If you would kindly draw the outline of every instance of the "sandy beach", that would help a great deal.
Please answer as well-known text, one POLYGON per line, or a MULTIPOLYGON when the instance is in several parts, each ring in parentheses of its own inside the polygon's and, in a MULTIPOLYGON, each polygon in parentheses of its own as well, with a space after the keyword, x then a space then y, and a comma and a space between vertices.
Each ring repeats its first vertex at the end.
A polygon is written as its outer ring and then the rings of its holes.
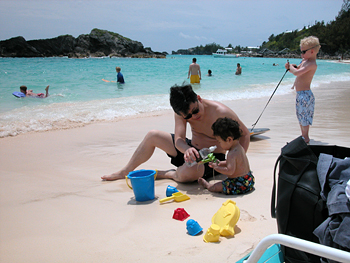
MULTIPOLYGON (((270 204, 273 179, 273 168, 282 146, 300 135, 300 130, 295 113, 295 94, 279 95, 277 91, 256 127, 261 128, 270 128, 269 132, 252 138, 248 153, 251 168, 256 179, 255 190, 250 194, 239 196, 228 196, 221 194, 212 194, 195 183, 179 184, 170 180, 156 180, 155 185, 155 200, 141 203, 135 201, 133 191, 129 189, 124 180, 109 182, 101 181, 100 176, 117 171, 126 163, 148 130, 156 129, 172 132, 174 123, 172 111, 163 112, 158 115, 148 116, 111 123, 98 123, 74 129, 28 134, 0 139, 0 170, 0 262, 177 262, 185 261, 200 262, 235 262, 251 251, 263 237, 277 232, 276 220, 270 217, 270 204), (211 218, 228 198, 235 201, 241 212, 234 237, 221 237, 219 243, 204 243, 203 237, 211 222, 211 218), (186 222, 172 219, 175 208, 184 208, 190 215, 189 219, 195 219, 203 229, 203 233, 193 237, 187 234, 186 222), (173 185, 192 199, 179 203, 173 202, 160 205, 159 199, 164 198, 167 185, 173 185)), ((350 147, 349 133, 350 129, 349 112, 350 82, 337 82, 314 88, 316 104, 314 123, 310 130, 311 144, 326 144, 350 147)), ((235 111, 248 128, 256 121, 269 98, 223 102, 235 111)), ((157 150, 153 157, 138 169, 168 169, 173 167, 165 153, 157 150)))

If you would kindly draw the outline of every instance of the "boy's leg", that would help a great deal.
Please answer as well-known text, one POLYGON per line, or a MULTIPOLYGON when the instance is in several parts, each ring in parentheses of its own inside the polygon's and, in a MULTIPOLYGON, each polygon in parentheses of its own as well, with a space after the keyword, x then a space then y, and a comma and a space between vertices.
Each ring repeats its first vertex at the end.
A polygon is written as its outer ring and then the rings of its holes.
POLYGON ((223 187, 222 182, 218 182, 214 184, 212 184, 208 183, 205 179, 201 178, 199 178, 197 182, 205 188, 212 192, 216 192, 221 193, 223 192, 223 187))
POLYGON ((307 144, 308 143, 309 143, 310 140, 309 135, 309 127, 310 127, 309 125, 305 126, 300 125, 302 136, 307 144))
POLYGON ((48 97, 49 95, 48 91, 49 89, 49 84, 45 89, 46 92, 45 97, 48 97))
MULTIPOLYGON (((176 156, 177 152, 173 144, 171 134, 161 131, 153 130, 148 132, 132 156, 130 160, 127 165, 117 172, 110 175, 106 175, 101 177, 101 179, 109 181, 121 179, 124 179, 127 174, 135 169, 140 165, 150 159, 153 154, 156 147, 161 149, 170 155, 176 156)), ((156 177, 162 178, 162 175, 167 172, 158 171, 158 176, 156 177)), ((169 173, 173 175, 174 171, 167 171, 169 173)))

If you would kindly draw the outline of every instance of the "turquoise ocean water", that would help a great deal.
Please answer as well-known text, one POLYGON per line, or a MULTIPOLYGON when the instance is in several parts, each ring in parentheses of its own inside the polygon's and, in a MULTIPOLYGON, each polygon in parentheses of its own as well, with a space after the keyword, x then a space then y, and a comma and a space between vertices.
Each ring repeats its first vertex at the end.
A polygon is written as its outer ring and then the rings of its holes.
MULTIPOLYGON (((31 132, 37 132, 76 127, 91 123, 105 121, 114 121, 136 115, 171 109, 169 102, 169 88, 175 84, 181 84, 187 80, 188 68, 193 56, 168 55, 166 59, 104 58, 71 59, 67 58, 0 58, 0 138, 31 132), (15 91, 19 91, 20 85, 25 85, 37 93, 44 92, 45 86, 50 85, 50 96, 44 99, 30 98, 16 98, 11 93, 15 91), (102 79, 116 80, 115 66, 120 66, 126 82, 123 86, 102 81, 102 79)), ((211 56, 195 56, 202 71, 202 83, 194 86, 195 91, 204 98, 221 101, 263 97, 269 98, 285 72, 284 65, 287 59, 273 58, 215 58, 211 56), (242 65, 242 76, 235 76, 235 72, 237 62, 242 65), (213 77, 206 77, 209 68, 213 71, 213 77), (273 66, 274 62, 280 66, 273 66)), ((334 61, 318 60, 318 68, 311 87, 316 89, 320 84, 335 81, 350 81, 350 65, 334 61)), ((295 78, 292 74, 287 73, 276 94, 282 94, 293 92, 290 88, 295 78)), ((290 59, 291 63, 299 64, 302 59, 290 59)))

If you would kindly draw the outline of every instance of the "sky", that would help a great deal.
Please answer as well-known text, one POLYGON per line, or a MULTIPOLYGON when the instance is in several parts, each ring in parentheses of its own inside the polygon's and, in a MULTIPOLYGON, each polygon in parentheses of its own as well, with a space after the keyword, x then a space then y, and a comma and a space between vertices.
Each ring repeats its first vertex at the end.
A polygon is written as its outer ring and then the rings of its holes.
POLYGON ((48 0, 0 0, 0 40, 5 40, 13 37, 22 36, 27 40, 52 38, 67 34, 77 37, 82 34, 89 34, 93 28, 97 28, 114 32, 133 40, 139 41, 146 47, 151 47, 152 51, 169 52, 214 43, 224 46, 259 46, 273 34, 277 35, 286 31, 301 29, 305 26, 314 25, 316 21, 327 23, 334 20, 341 9, 343 0, 205 0, 100 0, 62 0, 58 1, 48 0))

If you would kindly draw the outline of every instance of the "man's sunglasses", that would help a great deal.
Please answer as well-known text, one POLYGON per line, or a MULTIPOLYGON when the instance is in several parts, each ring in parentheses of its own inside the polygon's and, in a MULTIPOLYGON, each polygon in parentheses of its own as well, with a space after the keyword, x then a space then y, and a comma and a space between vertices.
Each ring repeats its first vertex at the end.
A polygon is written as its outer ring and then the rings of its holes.
POLYGON ((318 46, 317 44, 316 46, 314 46, 308 49, 301 51, 300 50, 301 54, 304 54, 308 51, 318 46))
POLYGON ((187 120, 191 118, 192 118, 192 116, 199 113, 200 109, 199 110, 199 106, 198 104, 197 108, 193 109, 192 112, 185 117, 183 118, 187 120))

